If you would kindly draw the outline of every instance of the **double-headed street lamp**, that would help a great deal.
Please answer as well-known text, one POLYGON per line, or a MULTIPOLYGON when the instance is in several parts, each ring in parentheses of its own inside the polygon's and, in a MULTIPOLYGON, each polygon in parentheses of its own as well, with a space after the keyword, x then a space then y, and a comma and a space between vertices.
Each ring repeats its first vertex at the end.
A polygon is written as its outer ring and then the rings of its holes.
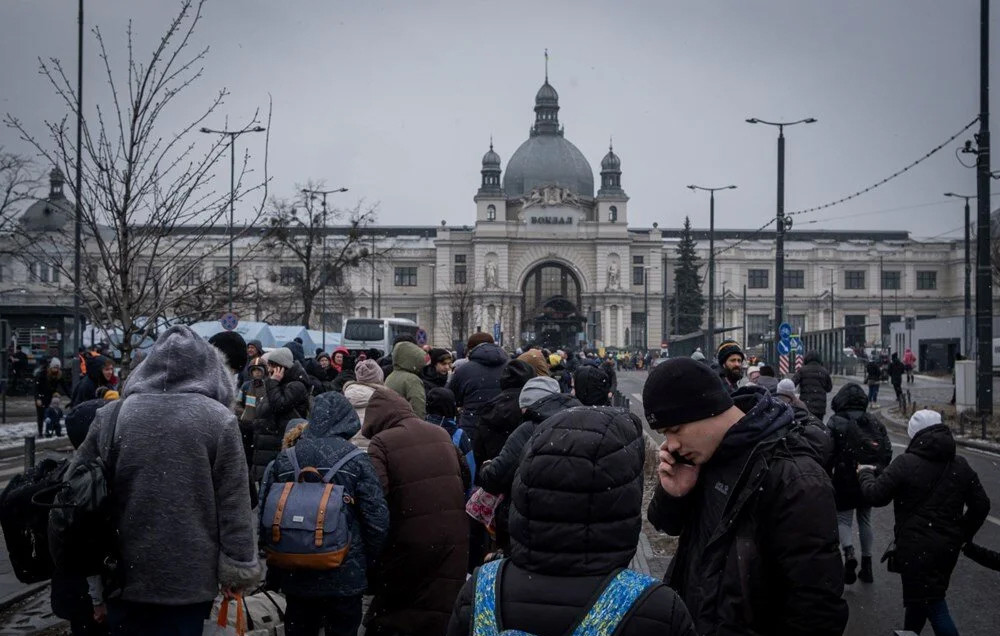
POLYGON ((815 118, 812 117, 788 122, 773 122, 755 118, 747 118, 746 122, 752 124, 763 124, 778 127, 779 131, 777 152, 778 150, 777 183, 776 247, 775 296, 775 315, 772 333, 775 347, 778 341, 777 335, 779 327, 783 320, 784 272, 784 234, 786 230, 786 223, 790 227, 791 223, 786 221, 784 210, 784 138, 783 131, 784 127, 800 124, 809 124, 817 122, 815 118))
POLYGON ((965 195, 948 192, 943 196, 964 199, 964 225, 965 259, 964 304, 964 329, 963 333, 964 347, 964 354, 968 360, 971 356, 973 336, 971 331, 972 325, 971 312, 971 281, 972 275, 970 237, 970 199, 977 199, 976 195, 965 195))
POLYGON ((228 280, 228 309, 231 314, 233 310, 233 279, 234 257, 234 227, 235 151, 234 144, 236 137, 246 133, 254 133, 265 132, 265 128, 259 125, 252 128, 246 128, 238 130, 217 130, 204 127, 200 128, 201 133, 222 135, 228 136, 231 153, 230 203, 229 230, 229 257, 228 280))
POLYGON ((329 279, 329 273, 327 269, 327 243, 326 230, 327 208, 327 196, 330 194, 348 192, 348 187, 335 188, 337 189, 321 190, 304 188, 300 191, 312 198, 318 195, 322 197, 321 201, 322 213, 322 250, 321 279, 323 283, 322 287, 320 321, 322 333, 322 348, 326 350, 326 290, 329 279))
POLYGON ((705 187, 694 185, 686 186, 694 192, 700 190, 710 192, 710 217, 709 240, 708 285, 709 289, 708 312, 708 328, 704 338, 704 351, 709 352, 714 351, 714 337, 715 333, 714 312, 715 265, 714 254, 714 195, 715 191, 731 189, 736 189, 736 185, 730 185, 719 187, 705 187))

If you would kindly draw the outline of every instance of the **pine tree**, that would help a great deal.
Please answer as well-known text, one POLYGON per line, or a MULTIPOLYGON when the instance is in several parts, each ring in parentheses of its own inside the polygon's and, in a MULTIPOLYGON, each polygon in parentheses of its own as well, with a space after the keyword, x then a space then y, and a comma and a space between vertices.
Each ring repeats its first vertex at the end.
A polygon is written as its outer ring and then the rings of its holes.
POLYGON ((674 295, 671 301, 671 312, 678 312, 676 321, 678 334, 685 334, 693 332, 701 328, 705 302, 701 291, 701 278, 699 272, 699 263, 700 259, 696 253, 696 243, 691 232, 690 220, 686 216, 678 248, 678 258, 674 277, 675 283, 674 295))

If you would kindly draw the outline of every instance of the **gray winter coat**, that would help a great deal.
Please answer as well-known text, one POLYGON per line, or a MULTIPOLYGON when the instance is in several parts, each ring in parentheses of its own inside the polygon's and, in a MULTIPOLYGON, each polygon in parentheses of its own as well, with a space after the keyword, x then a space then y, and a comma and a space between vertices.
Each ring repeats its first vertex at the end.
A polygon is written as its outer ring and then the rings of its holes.
MULTIPOLYGON (((260 576, 249 497, 247 468, 236 417, 228 408, 234 398, 234 381, 221 353, 185 326, 174 326, 162 335, 146 358, 127 378, 115 439, 117 451, 113 485, 125 582, 123 600, 169 606, 210 601, 216 597, 220 586, 250 587, 260 576)), ((111 408, 100 411, 73 461, 78 464, 109 453, 111 408)))

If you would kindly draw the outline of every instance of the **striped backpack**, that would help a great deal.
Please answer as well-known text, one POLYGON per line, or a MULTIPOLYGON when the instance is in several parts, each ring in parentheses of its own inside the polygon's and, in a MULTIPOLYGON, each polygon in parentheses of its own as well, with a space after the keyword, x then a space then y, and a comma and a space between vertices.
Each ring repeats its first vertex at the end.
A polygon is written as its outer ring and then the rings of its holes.
MULTIPOLYGON (((650 590, 662 582, 658 580, 632 570, 624 569, 617 572, 607 584, 599 597, 571 632, 573 636, 611 636, 634 605, 650 590)), ((496 601, 497 592, 500 588, 502 570, 506 560, 496 560, 485 564, 480 569, 476 583, 472 636, 532 636, 524 631, 502 629, 497 620, 496 601)))

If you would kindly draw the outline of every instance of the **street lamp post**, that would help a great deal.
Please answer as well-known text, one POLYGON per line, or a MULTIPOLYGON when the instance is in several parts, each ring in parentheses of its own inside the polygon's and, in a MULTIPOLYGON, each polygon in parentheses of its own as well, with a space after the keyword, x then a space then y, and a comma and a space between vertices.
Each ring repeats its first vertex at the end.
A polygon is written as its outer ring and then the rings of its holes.
POLYGON ((786 219, 784 212, 784 183, 785 147, 783 131, 784 127, 803 123, 807 124, 816 123, 816 119, 811 117, 795 121, 787 122, 775 122, 767 121, 756 118, 747 118, 746 122, 752 124, 763 124, 777 127, 779 131, 777 150, 778 155, 777 176, 776 246, 775 291, 775 313, 773 329, 775 347, 778 341, 776 336, 783 317, 784 283, 784 232, 791 227, 790 219, 786 219))
POLYGON ((715 323, 714 316, 715 267, 714 246, 714 193, 719 190, 736 189, 736 185, 730 185, 719 187, 704 187, 695 185, 686 186, 693 192, 700 190, 710 192, 710 217, 709 242, 708 285, 709 289, 708 310, 708 327, 704 340, 704 351, 709 352, 714 350, 715 323))
POLYGON ((964 297, 964 324, 963 333, 964 347, 963 352, 967 359, 971 358, 972 344, 973 337, 971 331, 972 323, 971 312, 971 282, 972 276, 970 234, 970 199, 975 199, 976 195, 965 195, 948 192, 943 196, 964 199, 964 238, 965 244, 964 248, 965 264, 964 297))
POLYGON ((303 188, 302 193, 310 196, 311 198, 319 194, 322 198, 321 202, 322 210, 322 261, 320 270, 322 283, 321 294, 321 303, 320 322, 322 333, 322 348, 326 351, 326 290, 329 280, 329 276, 327 260, 327 241, 326 230, 327 208, 327 195, 335 193, 340 193, 347 192, 349 188, 343 187, 329 190, 319 190, 303 188))
POLYGON ((647 265, 643 267, 644 300, 644 313, 643 336, 643 349, 648 351, 648 277, 651 266, 647 265))
POLYGON ((233 310, 233 279, 234 257, 234 201, 235 179, 235 139, 242 134, 264 132, 266 128, 259 126, 237 130, 217 130, 204 127, 200 128, 200 133, 228 136, 231 155, 231 169, 229 206, 230 210, 229 219, 229 265, 227 274, 228 278, 228 309, 231 314, 233 310))

